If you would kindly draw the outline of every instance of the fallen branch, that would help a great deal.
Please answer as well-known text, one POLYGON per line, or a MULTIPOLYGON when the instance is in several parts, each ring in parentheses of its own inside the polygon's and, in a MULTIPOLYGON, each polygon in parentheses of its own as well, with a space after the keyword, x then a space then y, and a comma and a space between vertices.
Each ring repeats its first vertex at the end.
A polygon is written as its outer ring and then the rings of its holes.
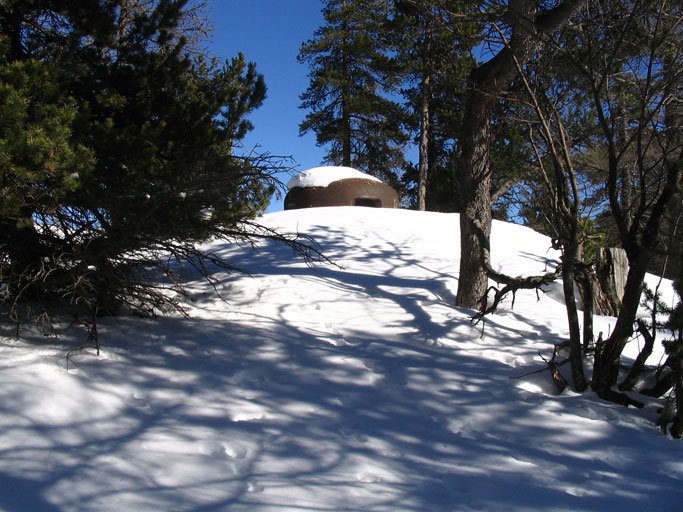
MULTIPOLYGON (((526 373, 521 375, 514 376, 508 377, 512 380, 520 379, 528 376, 541 373, 550 370, 549 366, 548 367, 540 368, 526 373)), ((562 366, 569 362, 569 359, 565 359, 557 363, 557 367, 562 366)), ((540 357, 545 360, 539 352, 540 357)))
POLYGON ((546 362, 547 366, 548 367, 535 370, 519 376, 509 377, 512 379, 517 379, 534 374, 540 373, 546 371, 550 371, 552 379, 558 391, 558 394, 564 390, 568 384, 566 380, 559 371, 559 367, 569 362, 569 359, 565 359, 559 362, 556 361, 557 356, 562 349, 569 346, 569 342, 565 341, 554 345, 553 353, 551 359, 547 360, 539 350, 539 355, 544 362, 546 362))

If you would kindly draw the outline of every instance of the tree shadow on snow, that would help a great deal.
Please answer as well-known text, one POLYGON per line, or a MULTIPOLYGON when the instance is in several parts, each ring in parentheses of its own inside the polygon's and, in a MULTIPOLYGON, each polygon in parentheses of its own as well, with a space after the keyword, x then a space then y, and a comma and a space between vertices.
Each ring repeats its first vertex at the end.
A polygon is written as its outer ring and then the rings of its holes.
MULTIPOLYGON (((348 233, 329 231, 320 243, 324 250, 350 263, 348 269, 303 265, 283 248, 241 253, 226 248, 238 266, 250 267, 255 276, 290 276, 303 287, 309 279, 360 300, 386 301, 402 312, 385 331, 369 332, 352 325, 339 326, 337 333, 289 322, 287 312, 297 304, 281 304, 270 314, 235 306, 236 318, 199 319, 161 318, 155 322, 127 318, 104 320, 101 330, 102 358, 85 351, 75 354, 69 378, 74 419, 53 423, 37 421, 30 412, 28 381, 0 388, 0 408, 4 431, 0 436, 0 504, 11 510, 407 510, 543 510, 559 502, 565 510, 634 509, 633 502, 665 507, 683 498, 679 478, 645 465, 638 479, 619 470, 631 460, 618 455, 632 449, 623 427, 602 422, 597 411, 590 433, 572 416, 552 417, 553 406, 560 416, 567 398, 527 391, 509 380, 521 371, 511 363, 516 352, 496 358, 484 351, 504 352, 503 342, 515 339, 505 323, 490 324, 490 345, 471 349, 478 328, 470 325, 468 312, 452 307, 452 278, 444 268, 433 269, 405 244, 391 244, 383 239, 349 241, 348 233), (403 266, 424 267, 424 280, 405 276, 403 266), (378 258, 385 262, 381 274, 363 271, 378 258), (24 489, 27 502, 13 497, 12 488, 24 489)), ((241 276, 218 276, 220 288, 238 290, 241 276)), ((529 329, 542 337, 554 335, 541 323, 529 329)), ((60 401, 62 390, 44 390, 60 401)), ((227 297, 228 304, 239 305, 240 298, 227 297)))

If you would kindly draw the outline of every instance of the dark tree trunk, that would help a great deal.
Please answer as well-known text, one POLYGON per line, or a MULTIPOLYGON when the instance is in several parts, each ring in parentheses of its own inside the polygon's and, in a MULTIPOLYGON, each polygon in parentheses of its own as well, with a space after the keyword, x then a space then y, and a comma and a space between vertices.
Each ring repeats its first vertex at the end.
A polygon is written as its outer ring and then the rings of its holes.
POLYGON ((7 291, 10 302, 33 300, 39 298, 39 288, 44 285, 40 279, 35 279, 36 273, 40 270, 45 258, 50 254, 41 242, 40 236, 33 226, 26 226, 20 227, 13 221, 0 222, 0 248, 8 256, 10 276, 5 276, 8 280, 8 286, 7 291))
POLYGON ((583 350, 585 354, 594 340, 594 323, 595 301, 595 291, 594 287, 597 281, 588 268, 581 273, 577 275, 583 306, 583 350))
POLYGON ((620 391, 627 391, 632 390, 638 381, 638 379, 644 368, 647 360, 651 354, 654 346, 655 338, 648 330, 646 325, 640 320, 638 320, 638 330, 645 340, 645 343, 629 372, 626 378, 620 383, 619 388, 620 391))
POLYGON ((627 240, 623 240, 628 248, 627 253, 629 260, 629 269, 621 307, 613 333, 605 343, 603 350, 596 352, 593 381, 593 387, 600 396, 607 396, 612 394, 610 388, 617 383, 621 353, 632 334, 650 256, 650 248, 655 247, 657 241, 661 219, 667 206, 673 197, 681 179, 681 169, 677 164, 668 169, 667 181, 660 195, 652 208, 648 221, 643 231, 642 238, 638 241, 636 233, 631 234, 627 240))
POLYGON ((491 176, 489 170, 489 146, 491 118, 495 97, 483 93, 475 84, 468 93, 464 119, 466 136, 463 141, 463 149, 462 158, 463 162, 462 191, 463 202, 460 213, 461 258, 456 305, 484 311, 486 307, 484 302, 488 281, 487 273, 483 263, 483 249, 474 224, 478 223, 487 240, 490 236, 492 218, 491 207, 491 176))
MULTIPOLYGON (((593 387, 599 395, 606 398, 613 397, 614 393, 611 389, 617 382, 621 354, 632 333, 643 285, 644 278, 653 249, 657 246, 661 222, 667 208, 680 190, 683 177, 683 169, 680 164, 681 154, 680 136, 681 122, 680 101, 669 101, 665 107, 664 126, 665 130, 664 167, 665 175, 656 190, 648 191, 643 176, 648 173, 647 169, 639 166, 641 195, 638 200, 635 215, 631 215, 629 207, 618 194, 619 173, 619 151, 623 148, 618 148, 612 136, 612 129, 602 109, 601 101, 596 97, 595 103, 603 132, 609 137, 608 151, 609 173, 607 187, 610 207, 620 233, 621 243, 627 254, 629 262, 629 270, 621 307, 613 333, 606 342, 602 350, 596 351, 594 368, 593 387)), ((680 78, 670 54, 666 53, 663 69, 666 82, 659 93, 680 100, 680 78)), ((641 141, 650 139, 650 126, 640 125, 635 129, 637 156, 644 159, 646 150, 641 141)))
POLYGON ((342 117, 341 121, 342 131, 342 166, 351 167, 352 163, 351 129, 351 123, 347 105, 348 102, 346 93, 343 93, 342 102, 342 117))
POLYGON ((614 330, 602 349, 596 352, 596 358, 594 366, 593 385, 600 396, 608 394, 611 387, 617 383, 621 353, 633 333, 633 327, 642 292, 642 286, 647 268, 648 258, 642 253, 630 266, 621 307, 614 330))
MULTIPOLYGON (((349 104, 349 99, 351 94, 348 89, 347 85, 342 89, 341 104, 341 119, 342 141, 342 166, 352 167, 352 131, 351 118, 349 104)), ((345 35, 344 45, 342 48, 342 69, 344 74, 348 77, 349 65, 346 50, 347 41, 345 35)), ((348 23, 345 18, 342 25, 344 34, 348 34, 348 23)), ((343 5, 346 6, 346 1, 343 5)))
POLYGON ((494 104, 518 73, 517 65, 524 65, 543 43, 543 36, 559 28, 567 22, 583 0, 565 0, 546 13, 536 16, 537 2, 530 0, 510 0, 507 13, 512 32, 509 45, 500 50, 493 58, 474 69, 470 76, 465 107, 461 162, 462 173, 461 180, 463 200, 460 211, 461 256, 456 305, 474 309, 485 310, 485 297, 488 281, 482 258, 482 248, 473 224, 478 223, 486 237, 490 236, 492 218, 491 207, 491 177, 489 163, 489 151, 491 124, 494 104))
POLYGON ((574 244, 569 243, 565 245, 562 261, 562 274, 563 288, 567 314, 570 336, 569 344, 571 369, 575 390, 581 392, 587 388, 587 384, 583 370, 581 338, 578 313, 576 305, 576 299, 574 291, 574 286, 576 279, 576 263, 578 256, 578 247, 574 244))
POLYGON ((421 212, 426 210, 426 199, 427 179, 429 163, 429 141, 430 119, 430 102, 431 92, 430 75, 426 72, 422 80, 421 101, 421 116, 420 131, 419 154, 419 169, 418 192, 418 208, 421 212))
POLYGON ((683 435, 683 356, 680 352, 674 360, 675 386, 674 385, 675 393, 675 402, 676 412, 670 432, 673 438, 681 438, 683 435))
POLYGON ((41 245, 39 235, 33 227, 18 227, 10 223, 0 223, 4 233, 1 240, 7 244, 7 252, 13 267, 21 272, 25 270, 40 264, 42 258, 47 255, 45 248, 41 245))

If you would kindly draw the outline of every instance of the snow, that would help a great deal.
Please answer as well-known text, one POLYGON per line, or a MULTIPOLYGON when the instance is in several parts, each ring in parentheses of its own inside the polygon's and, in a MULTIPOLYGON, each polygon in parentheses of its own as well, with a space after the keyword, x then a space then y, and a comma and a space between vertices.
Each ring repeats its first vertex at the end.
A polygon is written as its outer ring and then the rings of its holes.
MULTIPOLYGON (((60 339, 39 334, 38 326, 23 328, 17 338, 14 326, 0 323, 0 509, 7 511, 500 511, 683 511, 683 444, 661 435, 654 422, 659 401, 649 399, 644 410, 627 409, 598 399, 592 392, 556 394, 546 372, 539 353, 548 356, 554 344, 568 337, 560 285, 551 285, 544 294, 522 293, 483 323, 472 325, 470 311, 454 307, 459 252, 457 215, 399 210, 338 207, 294 210, 266 215, 262 220, 267 226, 313 235, 337 265, 308 266, 280 244, 265 243, 255 252, 237 245, 215 244, 206 248, 253 272, 250 276, 218 274, 218 289, 225 301, 197 277, 185 302, 192 317, 161 317, 155 321, 124 317, 102 319, 100 335, 103 351, 99 357, 86 346, 83 331, 55 322, 60 339)), ((524 227, 495 222, 492 237, 493 264, 511 274, 534 274, 553 266, 559 257, 547 238, 524 227)), ((596 318, 596 329, 608 333, 615 319, 596 318)), ((664 280, 662 289, 672 301, 670 282, 664 280)))
POLYGON ((325 187, 334 182, 345 179, 358 178, 381 182, 375 177, 349 167, 339 166, 323 166, 310 169, 302 172, 292 178, 287 184, 287 188, 290 189, 297 187, 305 188, 320 187, 325 187))

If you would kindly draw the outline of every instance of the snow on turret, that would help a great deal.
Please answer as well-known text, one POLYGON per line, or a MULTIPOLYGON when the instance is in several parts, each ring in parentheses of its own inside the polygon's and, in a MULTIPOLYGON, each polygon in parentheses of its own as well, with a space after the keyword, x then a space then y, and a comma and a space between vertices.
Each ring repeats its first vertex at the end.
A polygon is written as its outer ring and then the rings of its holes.
POLYGON ((293 177, 287 184, 289 191, 285 199, 284 206, 286 210, 291 209, 332 206, 359 206, 385 208, 398 208, 398 196, 394 189, 375 177, 349 167, 337 166, 323 166, 307 170, 293 177))
POLYGON ((325 187, 336 181, 353 178, 360 179, 366 179, 382 183, 375 177, 349 167, 339 166, 320 166, 302 172, 291 179, 287 184, 288 189, 299 187, 303 188, 320 187, 325 187))

